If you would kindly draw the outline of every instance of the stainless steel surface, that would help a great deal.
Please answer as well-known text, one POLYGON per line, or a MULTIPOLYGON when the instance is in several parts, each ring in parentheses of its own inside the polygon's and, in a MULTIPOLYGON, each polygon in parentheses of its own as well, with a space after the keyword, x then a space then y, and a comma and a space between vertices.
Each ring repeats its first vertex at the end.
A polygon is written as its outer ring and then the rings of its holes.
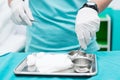
POLYGON ((54 75, 61 76, 92 76, 96 74, 97 74, 97 64, 96 59, 97 61, 96 56, 96 55, 91 54, 87 54, 85 55, 90 57, 89 58, 81 57, 83 58, 81 59, 77 58, 72 62, 74 62, 81 67, 81 66, 85 68, 78 68, 76 69, 79 69, 78 72, 76 72, 74 68, 76 67, 72 67, 72 68, 57 72, 51 73, 40 73, 35 66, 28 67, 26 62, 27 60, 26 59, 21 62, 14 70, 14 73, 18 75, 22 75, 20 74, 25 75, 49 75, 56 76, 54 75), (88 60, 92 58, 92 63, 91 63, 91 61, 88 60), (89 63, 90 63, 92 64, 86 64, 89 63), (89 67, 91 68, 86 68, 87 67, 89 67), (80 73, 78 73, 79 72, 80 70, 80 73), (84 58, 86 59, 82 59, 84 58), (83 66, 87 66, 85 67, 83 66), (81 63, 83 64, 80 64, 81 63))
POLYGON ((93 54, 90 54, 90 55, 84 52, 79 49, 80 50, 72 51, 69 53, 69 56, 72 61, 74 65, 74 71, 79 73, 83 72, 87 72, 90 71, 93 60, 93 54))
POLYGON ((74 64, 74 69, 75 71, 80 73, 81 72, 88 72, 90 69, 92 64, 92 60, 87 58, 84 58, 80 57, 82 58, 77 58, 72 61, 74 64))
POLYGON ((87 57, 86 53, 82 51, 78 50, 74 50, 76 51, 72 51, 68 53, 68 54, 71 59, 72 60, 78 57, 87 57))

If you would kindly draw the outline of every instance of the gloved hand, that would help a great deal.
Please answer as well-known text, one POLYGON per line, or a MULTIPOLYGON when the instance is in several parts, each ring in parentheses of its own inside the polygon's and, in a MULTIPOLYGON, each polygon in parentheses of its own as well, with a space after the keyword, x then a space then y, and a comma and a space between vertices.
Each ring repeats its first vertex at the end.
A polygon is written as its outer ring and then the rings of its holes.
POLYGON ((100 17, 99 19, 97 11, 91 8, 85 7, 81 9, 80 9, 77 14, 76 19, 75 25, 75 29, 78 39, 80 45, 82 49, 86 50, 87 48, 87 46, 90 42, 92 38, 96 36, 96 32, 99 31, 100 21, 100 17))
POLYGON ((12 17, 11 17, 14 23, 15 22, 17 24, 28 25, 32 25, 32 22, 30 21, 34 20, 34 19, 31 12, 29 8, 29 3, 28 5, 29 1, 30 0, 24 0, 26 1, 20 0, 12 0, 11 4, 10 2, 10 6, 12 13, 12 17))

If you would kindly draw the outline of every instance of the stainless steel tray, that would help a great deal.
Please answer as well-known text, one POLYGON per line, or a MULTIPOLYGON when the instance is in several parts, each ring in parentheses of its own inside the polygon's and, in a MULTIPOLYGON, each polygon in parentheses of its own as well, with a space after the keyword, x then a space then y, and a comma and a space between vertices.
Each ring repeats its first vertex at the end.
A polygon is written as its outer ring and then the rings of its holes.
POLYGON ((76 73, 73 68, 72 68, 62 71, 51 73, 40 73, 37 69, 33 71, 29 71, 28 68, 27 63, 26 65, 26 60, 28 59, 24 59, 14 70, 14 73, 17 75, 43 75, 56 76, 92 76, 97 74, 97 59, 95 54, 86 54, 89 55, 93 55, 92 59, 93 57, 93 62, 91 68, 89 72, 81 73, 76 73))

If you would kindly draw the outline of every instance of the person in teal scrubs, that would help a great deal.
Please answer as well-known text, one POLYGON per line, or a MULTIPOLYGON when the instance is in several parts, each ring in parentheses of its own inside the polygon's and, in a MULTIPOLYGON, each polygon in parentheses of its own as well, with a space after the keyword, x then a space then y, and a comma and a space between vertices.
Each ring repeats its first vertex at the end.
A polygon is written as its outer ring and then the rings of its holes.
POLYGON ((99 48, 96 41, 96 37, 95 35, 98 30, 99 32, 99 27, 100 21, 98 15, 98 13, 102 11, 112 0, 105 0, 101 1, 97 0, 93 0, 89 1, 85 0, 24 0, 26 1, 18 0, 8 0, 10 7, 13 13, 13 17, 12 18, 15 23, 20 24, 28 25, 27 28, 27 41, 25 51, 28 52, 68 52, 72 50, 76 50, 81 48, 87 52, 90 52, 97 51, 99 48))

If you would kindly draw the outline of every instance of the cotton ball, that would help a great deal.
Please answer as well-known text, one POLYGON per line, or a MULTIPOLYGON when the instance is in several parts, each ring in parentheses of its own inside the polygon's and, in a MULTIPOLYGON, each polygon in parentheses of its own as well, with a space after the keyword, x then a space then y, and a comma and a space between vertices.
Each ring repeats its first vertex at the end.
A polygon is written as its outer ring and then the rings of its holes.
POLYGON ((32 55, 28 55, 27 58, 27 65, 30 66, 34 66, 35 64, 36 59, 34 55, 30 54, 32 55))

